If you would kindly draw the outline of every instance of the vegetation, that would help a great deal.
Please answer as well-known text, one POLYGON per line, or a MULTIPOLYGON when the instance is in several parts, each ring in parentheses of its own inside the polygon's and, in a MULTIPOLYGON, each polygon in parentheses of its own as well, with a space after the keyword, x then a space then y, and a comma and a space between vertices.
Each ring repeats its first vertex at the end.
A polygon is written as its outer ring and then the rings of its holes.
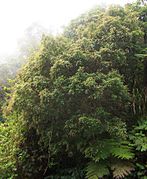
POLYGON ((0 62, 0 83, 1 83, 7 86, 8 84, 9 79, 14 79, 20 68, 28 61, 28 57, 32 55, 37 51, 39 45, 43 34, 46 33, 46 34, 48 33, 46 29, 45 29, 40 25, 36 23, 34 23, 26 29, 24 35, 21 39, 18 40, 18 43, 16 52, 12 55, 7 56, 3 57, 1 61, 0 62), (3 64, 2 62, 3 60, 3 64))
POLYGON ((0 127, 0 178, 39 179, 70 179, 127 178, 147 179, 147 79, 147 61, 146 57, 147 43, 147 8, 145 3, 138 2, 133 4, 127 4, 125 7, 113 6, 107 9, 98 7, 84 14, 71 22, 62 35, 56 37, 44 35, 40 45, 33 55, 30 56, 28 62, 21 70, 10 89, 3 106, 3 116, 6 120, 1 122, 0 127))

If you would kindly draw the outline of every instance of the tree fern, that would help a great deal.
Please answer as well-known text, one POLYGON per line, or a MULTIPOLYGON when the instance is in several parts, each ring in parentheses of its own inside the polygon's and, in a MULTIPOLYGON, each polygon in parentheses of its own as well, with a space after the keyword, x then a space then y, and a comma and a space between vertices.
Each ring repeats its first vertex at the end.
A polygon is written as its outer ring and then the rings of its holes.
POLYGON ((100 141, 99 141, 94 145, 87 148, 86 147, 85 153, 86 157, 92 159, 90 160, 94 161, 89 163, 87 169, 86 167, 87 174, 88 175, 86 175, 88 179, 94 179, 100 177, 102 177, 109 174, 109 169, 112 170, 113 174, 113 177, 117 179, 122 178, 130 174, 133 169, 133 167, 130 161, 128 161, 134 157, 134 153, 131 150, 132 148, 128 146, 126 142, 125 143, 121 143, 117 141, 109 139, 106 140, 100 141))
POLYGON ((134 153, 131 150, 133 149, 127 145, 123 143, 121 143, 116 140, 106 139, 108 140, 98 141, 97 140, 96 144, 92 144, 92 146, 87 147, 84 152, 84 153, 87 158, 91 158, 93 161, 98 162, 100 160, 104 160, 112 156, 116 158, 123 159, 132 159, 134 157, 134 153))
POLYGON ((84 152, 86 157, 90 158, 94 161, 97 162, 102 159, 102 160, 107 159, 110 155, 111 153, 110 150, 111 152, 110 147, 111 147, 107 141, 97 141, 97 142, 96 144, 92 144, 92 146, 87 147, 84 152))
POLYGON ((118 179, 124 178, 125 177, 129 175, 134 169, 134 168, 133 164, 129 161, 123 160, 119 160, 113 159, 112 162, 109 162, 109 160, 107 160, 94 163, 96 162, 90 162, 87 167, 86 170, 86 178, 89 179, 96 179, 101 178, 106 175, 109 175, 110 173, 109 169, 111 169, 111 170, 113 174, 113 178, 118 179))

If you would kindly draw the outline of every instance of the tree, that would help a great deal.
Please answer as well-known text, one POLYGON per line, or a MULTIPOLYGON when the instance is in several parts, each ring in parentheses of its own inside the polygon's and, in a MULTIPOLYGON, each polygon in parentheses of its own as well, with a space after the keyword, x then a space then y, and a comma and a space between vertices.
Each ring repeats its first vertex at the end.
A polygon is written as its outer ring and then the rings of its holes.
MULTIPOLYGON (((9 152, 11 156, 15 156, 14 164, 18 178, 42 178, 46 177, 53 178, 81 178, 86 177, 90 179, 95 178, 109 176, 112 178, 123 178, 129 175, 135 177, 131 174, 135 169, 136 152, 138 145, 136 139, 138 128, 134 128, 133 124, 137 125, 138 120, 145 115, 144 111, 143 74, 143 60, 137 56, 145 50, 144 43, 144 33, 143 22, 139 19, 142 6, 134 4, 123 7, 112 7, 108 9, 97 8, 82 16, 72 22, 63 35, 57 37, 47 36, 43 36, 41 45, 37 51, 30 57, 28 62, 17 77, 7 106, 4 111, 5 115, 11 119, 15 119, 15 125, 11 135, 16 133, 17 143, 13 142, 14 148, 14 153, 9 152), (132 138, 129 133, 133 133, 132 138)), ((140 128, 142 129, 142 124, 139 124, 140 128)), ((144 140, 142 145, 144 147, 144 140)))

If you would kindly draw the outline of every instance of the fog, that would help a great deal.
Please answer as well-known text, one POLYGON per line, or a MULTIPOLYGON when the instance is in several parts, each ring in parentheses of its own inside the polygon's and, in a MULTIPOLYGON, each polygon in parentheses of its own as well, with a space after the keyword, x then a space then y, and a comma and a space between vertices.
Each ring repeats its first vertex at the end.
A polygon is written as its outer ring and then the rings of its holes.
POLYGON ((4 63, 7 58, 6 57, 17 53, 20 41, 24 35, 26 29, 35 23, 39 24, 43 27, 49 32, 55 34, 62 32, 62 27, 67 25, 71 19, 75 18, 84 12, 96 5, 105 4, 118 4, 122 5, 126 3, 132 2, 132 0, 92 0, 88 1, 82 0, 56 0, 52 1, 46 0, 14 0, 12 1, 8 0, 0 1, 0 26, 1 24, 0 33, 0 62, 4 63))

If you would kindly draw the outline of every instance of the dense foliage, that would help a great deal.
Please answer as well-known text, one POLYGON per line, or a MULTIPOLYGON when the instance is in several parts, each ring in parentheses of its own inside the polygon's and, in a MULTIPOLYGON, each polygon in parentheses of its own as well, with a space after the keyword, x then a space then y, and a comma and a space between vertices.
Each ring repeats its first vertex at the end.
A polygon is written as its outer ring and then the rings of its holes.
POLYGON ((147 8, 145 4, 135 3, 131 5, 129 4, 124 7, 114 6, 106 9, 98 7, 72 21, 61 36, 56 37, 48 36, 43 36, 41 45, 34 55, 30 57, 28 62, 23 68, 17 77, 9 95, 3 111, 3 117, 7 118, 6 122, 1 122, 0 131, 0 178, 20 178, 37 179, 41 178, 50 179, 81 179, 86 178, 90 179, 105 178, 134 178, 145 179, 147 176, 147 135, 147 64, 146 58, 147 40, 147 8))

